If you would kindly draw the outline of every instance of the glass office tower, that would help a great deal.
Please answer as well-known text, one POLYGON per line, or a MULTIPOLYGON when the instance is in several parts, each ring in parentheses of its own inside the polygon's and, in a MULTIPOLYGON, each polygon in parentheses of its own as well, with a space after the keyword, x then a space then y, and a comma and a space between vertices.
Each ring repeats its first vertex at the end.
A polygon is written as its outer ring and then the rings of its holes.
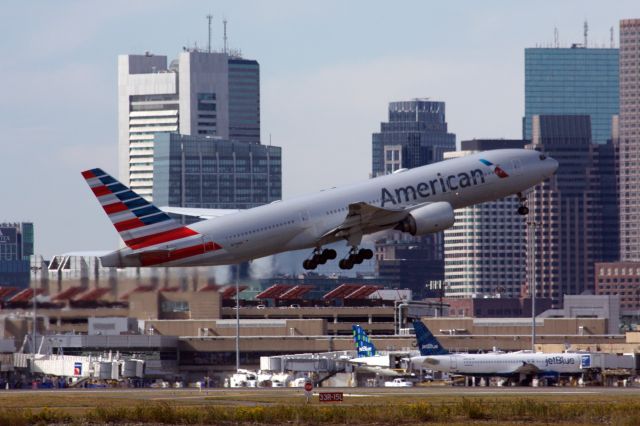
POLYGON ((611 137, 612 116, 617 115, 619 111, 619 50, 615 48, 585 48, 574 44, 571 48, 525 48, 525 115, 523 119, 523 139, 532 140, 531 123, 532 115, 589 115, 591 120, 593 143, 605 144, 611 137))
POLYGON ((388 108, 389 121, 380 123, 380 133, 372 133, 372 176, 376 176, 390 173, 400 168, 412 168, 443 160, 444 152, 455 151, 455 134, 449 133, 445 115, 445 102, 416 99, 411 101, 391 102, 388 108))
POLYGON ((269 203, 282 198, 281 169, 281 147, 232 141, 208 136, 190 136, 171 133, 154 135, 153 188, 153 200, 159 206, 222 209, 246 209, 269 203))

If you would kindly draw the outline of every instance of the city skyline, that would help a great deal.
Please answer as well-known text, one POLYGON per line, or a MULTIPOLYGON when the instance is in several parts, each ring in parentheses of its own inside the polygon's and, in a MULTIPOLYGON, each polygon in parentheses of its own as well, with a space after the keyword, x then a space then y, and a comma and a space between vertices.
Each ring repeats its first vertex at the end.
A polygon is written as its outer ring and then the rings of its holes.
POLYGON ((559 29, 561 46, 582 41, 583 21, 589 21, 591 43, 609 47, 609 27, 614 27, 617 48, 619 19, 636 18, 633 1, 608 5, 603 2, 542 2, 546 7, 526 8, 503 2, 441 4, 412 2, 397 10, 386 4, 365 2, 305 4, 294 2, 222 2, 214 4, 185 4, 140 1, 133 4, 114 2, 107 5, 78 2, 13 4, 6 7, 4 27, 7 33, 0 43, 6 63, 3 74, 7 89, 1 101, 4 141, 2 220, 35 222, 36 252, 47 257, 67 251, 115 248, 119 241, 80 178, 80 170, 98 166, 117 174, 117 55, 149 51, 174 56, 185 46, 206 46, 206 13, 214 14, 213 48, 222 47, 222 17, 228 18, 230 46, 261 62, 262 142, 283 147, 283 193, 286 198, 328 187, 366 179, 370 166, 370 134, 385 116, 388 102, 424 97, 446 102, 450 131, 460 140, 491 137, 520 138, 524 101, 524 48, 551 45, 555 26, 559 29))

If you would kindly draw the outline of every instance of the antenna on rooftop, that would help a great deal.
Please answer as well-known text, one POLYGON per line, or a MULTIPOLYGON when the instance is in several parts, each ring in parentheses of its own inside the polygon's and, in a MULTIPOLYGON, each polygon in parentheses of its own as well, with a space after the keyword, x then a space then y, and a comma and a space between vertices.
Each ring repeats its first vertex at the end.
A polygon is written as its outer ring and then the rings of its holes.
POLYGON ((557 27, 555 27, 554 30, 554 47, 558 48, 559 46, 559 31, 557 27))
POLYGON ((584 26, 584 47, 587 48, 588 46, 588 23, 585 19, 584 26))
POLYGON ((211 34, 212 20, 213 16, 210 14, 209 13, 206 17, 208 21, 208 50, 207 48, 208 53, 211 53, 211 34))
POLYGON ((615 47, 614 34, 614 26, 610 27, 610 47, 613 48, 615 47))
POLYGON ((223 34, 223 45, 224 52, 226 55, 228 51, 227 36, 227 22, 228 22, 226 18, 224 18, 223 21, 223 29, 224 27, 223 34))

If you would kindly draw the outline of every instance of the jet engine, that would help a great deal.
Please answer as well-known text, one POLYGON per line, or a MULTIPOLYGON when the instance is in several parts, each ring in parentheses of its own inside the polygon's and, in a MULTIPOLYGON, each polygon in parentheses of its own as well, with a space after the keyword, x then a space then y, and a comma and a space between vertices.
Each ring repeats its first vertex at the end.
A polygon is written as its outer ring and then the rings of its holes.
POLYGON ((435 202, 410 211, 409 215, 397 225, 395 229, 409 233, 414 236, 419 236, 438 232, 451 227, 454 223, 454 212, 452 206, 447 202, 435 202))

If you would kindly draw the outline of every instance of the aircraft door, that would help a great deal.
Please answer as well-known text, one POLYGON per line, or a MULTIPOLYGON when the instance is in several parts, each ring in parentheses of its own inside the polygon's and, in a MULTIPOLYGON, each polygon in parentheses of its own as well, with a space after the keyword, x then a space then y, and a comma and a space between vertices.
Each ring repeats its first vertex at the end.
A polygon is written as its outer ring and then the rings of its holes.
POLYGON ((450 370, 453 371, 457 371, 457 356, 453 355, 451 355, 450 358, 450 370))
POLYGON ((299 214, 300 223, 303 225, 307 225, 309 221, 309 211, 305 209, 300 211, 299 214))

